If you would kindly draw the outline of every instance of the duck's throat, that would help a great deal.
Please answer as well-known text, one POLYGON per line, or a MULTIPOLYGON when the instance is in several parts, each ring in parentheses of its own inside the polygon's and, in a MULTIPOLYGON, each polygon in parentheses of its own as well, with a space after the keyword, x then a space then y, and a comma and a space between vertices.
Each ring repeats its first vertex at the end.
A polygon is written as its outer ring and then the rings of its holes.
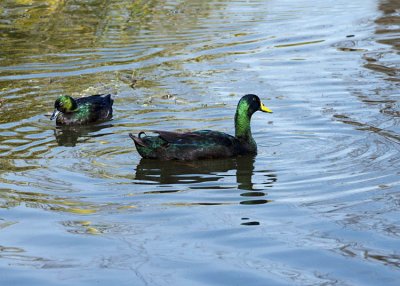
POLYGON ((242 141, 243 141, 250 144, 255 144, 254 140, 252 136, 250 123, 251 119, 251 115, 250 115, 246 112, 244 112, 240 110, 238 110, 235 115, 235 136, 242 141))

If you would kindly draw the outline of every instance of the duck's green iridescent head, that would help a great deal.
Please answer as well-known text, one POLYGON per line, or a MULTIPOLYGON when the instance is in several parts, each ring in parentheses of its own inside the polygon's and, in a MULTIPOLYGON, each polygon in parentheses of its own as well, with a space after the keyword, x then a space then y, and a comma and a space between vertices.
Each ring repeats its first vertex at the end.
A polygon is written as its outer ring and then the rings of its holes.
POLYGON ((249 118, 257 111, 267 112, 268 113, 272 113, 272 111, 263 104, 258 96, 253 94, 248 94, 244 96, 240 99, 240 100, 237 107, 237 112, 241 114, 247 114, 249 118))
POLYGON ((258 96, 253 94, 247 94, 241 98, 237 106, 235 117, 235 136, 237 137, 244 138, 244 140, 253 142, 251 134, 250 121, 252 116, 256 111, 260 111, 269 113, 273 112, 263 104, 258 96))
POLYGON ((60 96, 55 102, 54 107, 55 108, 53 113, 50 119, 52 120, 57 117, 57 116, 60 112, 63 113, 70 113, 75 112, 78 108, 78 106, 76 102, 72 97, 66 95, 62 95, 64 96, 60 96))

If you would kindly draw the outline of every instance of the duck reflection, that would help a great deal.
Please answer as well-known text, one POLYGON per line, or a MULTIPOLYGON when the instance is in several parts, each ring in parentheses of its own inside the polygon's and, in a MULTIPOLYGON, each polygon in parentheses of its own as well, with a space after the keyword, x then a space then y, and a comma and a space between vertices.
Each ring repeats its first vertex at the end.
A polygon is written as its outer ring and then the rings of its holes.
POLYGON ((264 191, 276 181, 276 175, 269 171, 254 172, 254 168, 255 156, 241 156, 236 158, 211 160, 189 161, 191 162, 181 161, 162 161, 142 158, 136 169, 136 180, 142 184, 146 182, 153 182, 161 184, 172 184, 176 185, 183 184, 195 184, 207 182, 217 182, 215 185, 192 186, 191 189, 232 189, 232 187, 223 187, 217 183, 225 177, 233 176, 230 171, 235 171, 237 188, 244 191, 240 195, 246 199, 241 201, 240 204, 247 205, 264 204, 271 201, 266 199, 267 193, 264 191), (262 177, 261 182, 253 183, 252 179, 255 174, 258 178, 262 177), (256 184, 259 188, 254 188, 256 184))
POLYGON ((110 132, 98 134, 91 134, 106 128, 112 127, 112 124, 102 124, 100 125, 78 126, 57 126, 54 132, 55 137, 58 144, 60 146, 74 147, 78 143, 82 143, 94 137, 99 137, 111 134, 113 134, 110 132))
POLYGON ((213 181, 217 181, 226 176, 231 176, 227 172, 237 169, 236 176, 239 189, 251 190, 253 186, 251 179, 254 167, 254 157, 240 157, 236 158, 220 159, 192 161, 162 161, 151 159, 144 159, 142 158, 136 169, 136 179, 139 180, 151 181, 163 184, 187 184, 213 181))

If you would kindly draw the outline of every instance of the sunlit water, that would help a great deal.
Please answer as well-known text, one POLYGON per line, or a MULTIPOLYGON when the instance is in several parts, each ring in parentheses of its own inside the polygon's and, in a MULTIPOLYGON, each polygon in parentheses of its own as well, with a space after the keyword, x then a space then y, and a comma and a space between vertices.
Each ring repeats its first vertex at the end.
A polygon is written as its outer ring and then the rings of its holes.
POLYGON ((32 1, 2 1, 0 8, 0 281, 1 285, 374 285, 398 285, 400 270, 399 172, 400 168, 399 87, 399 1, 273 1, 32 1), (260 152, 256 157, 196 162, 161 162, 141 159, 127 134, 146 129, 178 130, 215 129, 233 134, 233 117, 238 99, 245 93, 257 93, 274 114, 255 113, 251 127, 260 152), (68 93, 77 97, 95 93, 113 93, 115 101, 113 121, 88 128, 59 129, 49 119, 56 96, 68 93))

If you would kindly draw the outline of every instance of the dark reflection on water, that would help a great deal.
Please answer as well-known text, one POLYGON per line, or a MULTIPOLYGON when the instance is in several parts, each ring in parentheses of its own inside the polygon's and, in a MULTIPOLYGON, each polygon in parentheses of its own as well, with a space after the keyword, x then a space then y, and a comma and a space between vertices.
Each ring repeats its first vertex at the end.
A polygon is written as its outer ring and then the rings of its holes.
MULTIPOLYGON (((135 179, 135 184, 151 184, 155 183, 163 185, 189 185, 192 190, 201 189, 203 190, 208 189, 212 190, 237 189, 245 191, 239 196, 249 198, 248 200, 240 201, 240 204, 247 205, 265 204, 272 201, 263 199, 250 199, 253 197, 263 197, 269 195, 261 190, 271 187, 276 182, 277 178, 275 174, 271 171, 256 172, 268 178, 262 184, 256 183, 262 186, 260 189, 255 189, 251 178, 255 175, 254 168, 255 157, 251 156, 240 156, 242 157, 224 159, 192 161, 187 162, 183 161, 163 161, 147 159, 142 158, 136 168, 135 179), (218 181, 229 176, 233 171, 235 174, 237 187, 219 185, 218 181), (205 182, 216 182, 213 184, 201 185, 205 182)), ((179 190, 158 190, 145 193, 170 193, 179 192, 179 190)))
MULTIPOLYGON (((235 168, 236 170, 236 159, 212 160, 190 161, 189 162, 181 161, 163 161, 147 159, 142 158, 136 168, 135 180, 149 181, 164 184, 190 184, 211 181, 217 181, 224 176, 222 175, 218 175, 218 173, 222 173, 235 168)), ((141 184, 144 182, 137 182, 141 184)))
MULTIPOLYGON (((234 170, 236 174, 237 188, 243 190, 254 190, 252 179, 254 171, 254 162, 255 158, 252 156, 242 156, 237 158, 220 159, 212 160, 188 161, 163 161, 147 159, 142 158, 136 168, 135 179, 141 181, 134 183, 142 184, 146 181, 154 182, 162 184, 192 184, 211 181, 217 181, 227 175, 228 171, 234 170)), ((271 187, 276 181, 276 176, 270 171, 266 171, 267 182, 264 185, 264 187, 271 187)), ((254 194, 256 197, 260 192, 247 193, 247 191, 244 196, 247 194, 254 194)))
POLYGON ((113 134, 112 132, 108 132, 96 133, 103 129, 113 127, 113 124, 102 124, 100 125, 78 126, 57 126, 54 131, 54 135, 59 146, 63 146, 72 147, 76 146, 77 143, 83 143, 91 138, 95 138, 113 134))
POLYGON ((211 181, 217 181, 227 175, 218 173, 225 173, 231 170, 236 170, 236 177, 239 189, 251 190, 253 187, 252 178, 254 166, 254 157, 250 156, 241 156, 243 157, 211 160, 189 161, 164 161, 145 159, 142 158, 136 168, 136 180, 151 181, 163 184, 188 184, 211 181))
MULTIPOLYGON (((260 225, 260 222, 256 221, 247 221, 249 222, 245 222, 241 223, 241 225, 250 226, 256 226, 260 225)), ((248 220, 248 218, 242 218, 242 220, 248 220)))

